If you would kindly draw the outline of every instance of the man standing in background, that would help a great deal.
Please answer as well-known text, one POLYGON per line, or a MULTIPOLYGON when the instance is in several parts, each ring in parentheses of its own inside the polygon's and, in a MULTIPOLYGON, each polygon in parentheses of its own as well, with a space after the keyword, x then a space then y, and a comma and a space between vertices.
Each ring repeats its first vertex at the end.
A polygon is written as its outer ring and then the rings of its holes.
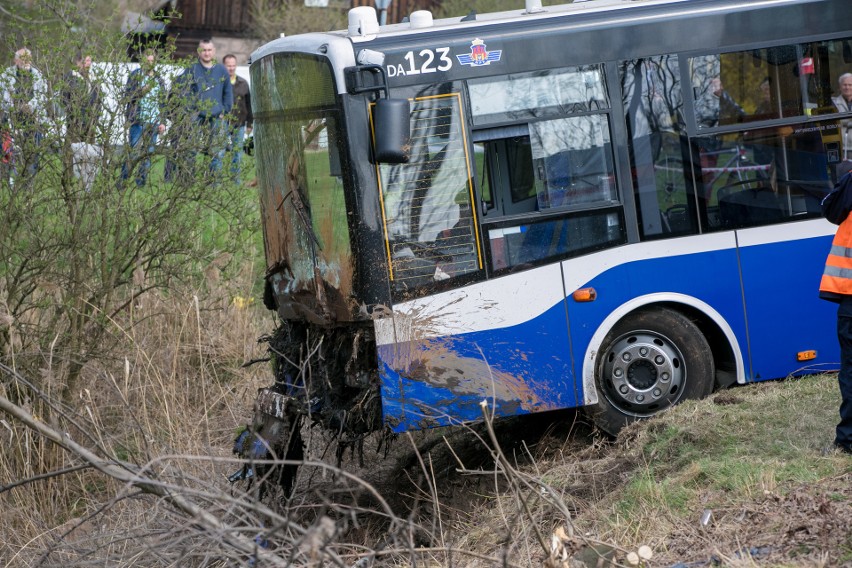
POLYGON ((253 122, 249 85, 246 80, 236 74, 237 62, 236 55, 228 54, 223 57, 223 63, 228 73, 233 91, 233 98, 234 102, 229 123, 229 146, 233 154, 231 162, 231 171, 237 183, 239 183, 240 169, 240 163, 243 151, 243 146, 246 133, 251 133, 253 122))
POLYGON ((138 162, 136 184, 141 187, 145 184, 150 166, 150 157, 154 151, 158 136, 165 131, 165 120, 163 114, 163 105, 166 94, 166 88, 163 79, 157 75, 155 66, 156 56, 154 50, 147 50, 141 60, 140 67, 129 74, 125 89, 125 98, 127 102, 125 116, 129 124, 128 140, 131 152, 130 159, 122 165, 122 179, 128 179, 134 163, 138 162))
POLYGON ((47 87, 40 71, 32 65, 32 55, 29 49, 24 47, 17 50, 14 55, 14 65, 6 69, 0 77, 0 110, 8 122, 7 127, 14 145, 11 157, 13 177, 17 172, 18 168, 22 168, 30 176, 34 175, 38 168, 39 160, 39 150, 44 134, 43 129, 47 119, 47 87))
MULTIPOLYGON (((220 169, 225 151, 225 118, 233 106, 233 91, 228 73, 224 66, 215 61, 215 48, 210 38, 199 41, 197 62, 181 74, 176 80, 173 95, 180 97, 179 103, 192 115, 192 120, 197 129, 193 140, 181 140, 179 144, 189 146, 180 149, 185 155, 178 159, 193 162, 199 148, 206 154, 211 156, 210 171, 215 173, 220 169)), ((171 171, 166 172, 167 179, 171 177, 171 171)))
POLYGON ((64 76, 61 91, 62 105, 65 111, 66 141, 70 146, 74 176, 81 179, 87 191, 91 188, 103 153, 98 137, 103 99, 103 95, 99 86, 93 79, 90 72, 92 58, 79 52, 73 58, 74 68, 64 76))

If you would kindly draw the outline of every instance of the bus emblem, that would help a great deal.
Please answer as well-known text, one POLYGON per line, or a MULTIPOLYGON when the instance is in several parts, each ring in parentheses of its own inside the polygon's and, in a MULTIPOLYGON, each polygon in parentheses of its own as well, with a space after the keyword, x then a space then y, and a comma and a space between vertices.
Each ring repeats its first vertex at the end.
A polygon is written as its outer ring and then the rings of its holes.
POLYGON ((502 54, 502 50, 488 51, 483 40, 476 38, 471 43, 471 50, 470 54, 466 54, 456 55, 461 65, 480 66, 488 65, 493 62, 499 62, 502 54))

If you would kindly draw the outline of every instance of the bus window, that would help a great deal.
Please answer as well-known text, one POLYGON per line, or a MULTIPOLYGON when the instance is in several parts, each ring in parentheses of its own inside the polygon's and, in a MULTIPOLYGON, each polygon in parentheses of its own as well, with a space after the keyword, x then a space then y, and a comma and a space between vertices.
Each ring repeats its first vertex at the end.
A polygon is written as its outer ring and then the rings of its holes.
POLYGON ((846 114, 847 118, 840 118, 839 144, 835 147, 827 147, 828 159, 833 171, 839 161, 852 159, 852 116, 852 96, 847 85, 845 95, 842 91, 841 83, 849 84, 852 80, 852 38, 812 43, 802 46, 803 57, 801 66, 805 95, 805 104, 808 114, 817 115, 840 113, 846 114), (836 158, 832 153, 836 150, 841 153, 836 158))
POLYGON ((533 266, 543 261, 559 259, 609 247, 623 242, 623 222, 619 211, 608 210, 595 210, 577 214, 539 220, 533 219, 522 224, 505 224, 487 230, 492 270, 497 271, 509 268, 515 269, 533 266))
POLYGON ((837 146, 837 121, 824 121, 819 123, 811 123, 761 127, 738 133, 696 138, 695 144, 700 154, 704 197, 708 214, 708 230, 734 229, 820 216, 819 202, 831 188, 830 173, 826 149, 837 146), (708 165, 707 156, 714 158, 713 165, 708 165))
POLYGON ((832 94, 832 75, 841 76, 848 65, 843 56, 845 40, 811 43, 693 57, 688 61, 694 96, 694 117, 698 131, 742 123, 738 130, 709 133, 693 139, 693 156, 700 174, 697 180, 701 201, 706 206, 708 230, 725 230, 818 216, 820 199, 831 186, 835 166, 842 158, 842 125, 836 120, 811 121, 808 117, 838 113, 832 94), (764 125, 757 121, 771 121, 764 125))
POLYGON ((609 108, 602 66, 597 65, 546 70, 512 75, 469 80, 467 84, 474 126, 478 126, 548 117, 562 116, 566 114, 599 110, 609 108))
POLYGON ((693 93, 695 121, 699 130, 776 118, 801 116, 805 114, 801 93, 798 60, 798 48, 794 46, 782 46, 766 49, 757 49, 731 53, 705 55, 691 58, 689 64, 693 93))
POLYGON ((529 124, 532 155, 536 176, 538 210, 562 207, 575 207, 598 202, 613 202, 617 200, 615 189, 611 144, 607 119, 604 115, 588 115, 529 124))
POLYGON ((478 176, 480 183, 480 197, 485 215, 510 215, 533 212, 536 208, 536 185, 533 172, 532 153, 528 128, 526 124, 477 131, 473 132, 474 147, 478 162, 478 176), (508 190, 507 195, 498 195, 492 192, 492 187, 497 187, 505 184, 508 190))
POLYGON ((843 39, 729 53, 706 55, 690 59, 690 72, 693 85, 696 124, 699 130, 740 123, 785 118, 804 117, 848 112, 847 108, 838 108, 839 80, 843 74, 852 71, 852 39, 843 39))
POLYGON ((520 125, 475 131, 473 137, 490 167, 488 175, 480 178, 488 180, 493 201, 484 218, 492 270, 515 269, 544 261, 557 259, 622 242, 623 235, 621 214, 613 209, 620 208, 616 189, 608 117, 603 114, 575 116, 520 125))
POLYGON ((620 69, 620 79, 622 86, 624 108, 628 123, 631 168, 640 224, 640 235, 644 240, 696 233, 698 228, 694 187, 690 168, 683 165, 689 163, 677 55, 664 55, 622 62, 620 69))
POLYGON ((395 293, 405 295, 421 293, 423 288, 476 272, 482 268, 481 255, 473 203, 472 166, 465 141, 460 94, 446 91, 446 85, 424 89, 411 105, 411 149, 409 162, 405 164, 383 164, 379 167, 381 188, 380 193, 391 279, 395 293))
POLYGON ((532 162, 531 160, 532 154, 529 136, 522 136, 505 139, 498 143, 505 147, 501 153, 504 157, 504 161, 508 164, 509 200, 504 206, 504 212, 518 213, 535 210, 536 187, 533 176, 532 162))

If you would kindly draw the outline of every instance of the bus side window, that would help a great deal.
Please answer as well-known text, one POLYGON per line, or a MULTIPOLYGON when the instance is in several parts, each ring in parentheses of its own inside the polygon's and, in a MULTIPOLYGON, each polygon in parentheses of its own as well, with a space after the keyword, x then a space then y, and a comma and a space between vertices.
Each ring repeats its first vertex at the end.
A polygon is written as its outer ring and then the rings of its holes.
POLYGON ((533 172, 532 156, 529 136, 511 138, 501 141, 505 146, 505 152, 506 162, 509 166, 509 191, 510 202, 504 204, 504 208, 514 213, 518 213, 535 210, 536 187, 533 172))
POLYGON ((474 132, 480 169, 484 160, 487 172, 479 174, 480 192, 484 192, 486 179, 490 201, 481 197, 487 213, 484 218, 492 271, 515 269, 562 258, 621 242, 624 234, 616 186, 607 116, 602 114, 533 122, 528 125, 474 132), (489 140, 489 136, 516 132, 520 127, 529 134, 489 140))
POLYGON ((640 224, 640 234, 643 241, 680 235, 694 234, 698 232, 698 203, 689 162, 685 124, 683 118, 683 102, 679 80, 680 74, 677 54, 671 54, 622 62, 620 66, 624 105, 627 121, 632 175, 640 224))
POLYGON ((482 215, 487 216, 495 207, 495 203, 492 191, 491 173, 493 157, 489 153, 489 149, 485 143, 479 142, 474 143, 474 170, 477 183, 480 206, 482 215))
POLYGON ((784 222, 819 216, 819 200, 831 186, 836 165, 843 157, 842 128, 836 119, 816 121, 819 116, 839 113, 831 94, 836 80, 849 67, 843 57, 844 39, 823 42, 703 55, 688 60, 693 86, 702 83, 715 73, 721 76, 725 94, 741 104, 746 113, 737 132, 714 130, 718 126, 729 126, 721 115, 715 123, 702 122, 702 101, 696 98, 694 112, 698 134, 691 143, 699 197, 708 212, 707 230, 724 230, 784 222))
POLYGON ((527 124, 474 132, 477 176, 480 182, 480 201, 484 204, 483 211, 486 215, 512 215, 533 212, 536 207, 536 187, 533 172, 533 166, 527 124), (507 190, 500 192, 497 188, 504 186, 507 190))

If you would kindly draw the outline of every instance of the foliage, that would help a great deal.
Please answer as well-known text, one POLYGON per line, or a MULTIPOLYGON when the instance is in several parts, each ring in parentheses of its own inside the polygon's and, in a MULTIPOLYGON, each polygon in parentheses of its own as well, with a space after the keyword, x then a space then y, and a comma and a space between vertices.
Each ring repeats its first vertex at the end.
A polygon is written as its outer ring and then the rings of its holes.
MULTIPOLYGON (((19 31, 3 38, 2 53, 12 53, 21 45, 10 43, 15 37, 26 37, 36 67, 43 73, 47 90, 45 100, 24 119, 11 115, 6 123, 15 143, 14 162, 4 165, 0 188, 0 353, 18 370, 33 372, 46 367, 51 370, 37 386, 71 401, 80 393, 76 383, 85 364, 93 359, 111 356, 115 338, 108 330, 111 321, 122 316, 152 290, 167 292, 174 284, 198 282, 203 269, 213 263, 221 270, 237 252, 255 254, 256 212, 252 192, 233 183, 229 168, 211 169, 211 155, 225 146, 224 131, 214 133, 194 121, 192 94, 173 88, 159 93, 170 128, 150 156, 155 165, 144 184, 136 185, 139 168, 149 156, 126 146, 127 67, 128 40, 110 31, 80 34, 69 27, 48 36, 41 33, 35 19, 15 22, 19 31), (79 54, 110 63, 93 65, 89 82, 81 81, 73 60, 79 54), (168 159, 182 166, 172 180, 164 180, 161 164, 168 159), (101 95, 92 99, 92 84, 101 95)), ((70 16, 76 5, 57 0, 41 4, 42 19, 70 16)), ((161 69, 168 81, 180 68, 161 69)))
POLYGON ((255 25, 253 33, 263 41, 271 41, 281 36, 281 34, 292 35, 310 32, 323 32, 346 28, 347 12, 349 5, 335 0, 331 0, 328 7, 322 8, 306 6, 304 0, 251 0, 251 12, 255 25))

